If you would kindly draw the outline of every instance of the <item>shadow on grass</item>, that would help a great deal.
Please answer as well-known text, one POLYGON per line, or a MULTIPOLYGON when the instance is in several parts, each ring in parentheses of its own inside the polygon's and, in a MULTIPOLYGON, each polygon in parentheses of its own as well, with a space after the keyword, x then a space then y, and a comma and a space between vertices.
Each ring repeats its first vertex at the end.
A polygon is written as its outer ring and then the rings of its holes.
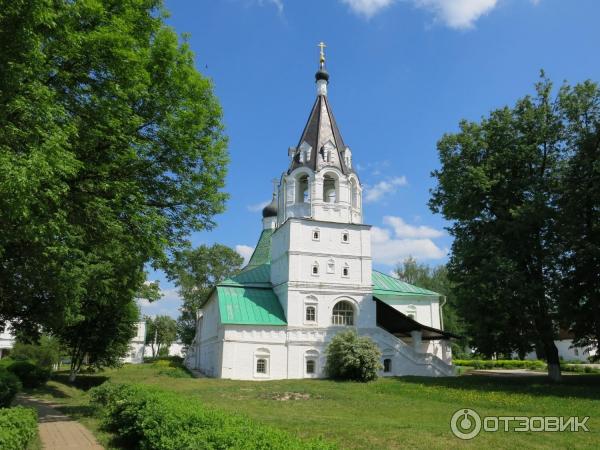
POLYGON ((429 386, 433 386, 489 392, 490 391, 525 394, 539 396, 570 397, 593 400, 600 400, 600 375, 564 375, 561 382, 553 382, 543 375, 537 376, 477 375, 462 375, 464 376, 441 378, 409 376, 396 378, 404 382, 429 386))
POLYGON ((52 396, 54 398, 69 398, 69 396, 59 389, 53 386, 46 384, 39 387, 31 389, 25 389, 24 392, 28 394, 34 395, 44 394, 52 396))
POLYGON ((72 386, 82 390, 86 391, 103 383, 109 379, 107 376, 95 375, 88 375, 86 374, 78 375, 74 382, 69 381, 67 373, 56 373, 53 375, 53 379, 58 382, 68 386, 72 386))

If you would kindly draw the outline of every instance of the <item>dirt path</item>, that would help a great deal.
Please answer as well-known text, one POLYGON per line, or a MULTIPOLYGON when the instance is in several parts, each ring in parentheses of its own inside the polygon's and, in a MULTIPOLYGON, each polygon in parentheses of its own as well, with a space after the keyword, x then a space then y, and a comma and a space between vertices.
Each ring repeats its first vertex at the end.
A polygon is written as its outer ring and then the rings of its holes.
POLYGON ((42 448, 46 450, 86 450, 90 449, 97 450, 102 450, 103 448, 96 440, 94 436, 84 426, 65 415, 53 407, 54 405, 49 402, 25 395, 19 395, 17 402, 21 405, 34 408, 38 411, 39 434, 42 444, 42 448))

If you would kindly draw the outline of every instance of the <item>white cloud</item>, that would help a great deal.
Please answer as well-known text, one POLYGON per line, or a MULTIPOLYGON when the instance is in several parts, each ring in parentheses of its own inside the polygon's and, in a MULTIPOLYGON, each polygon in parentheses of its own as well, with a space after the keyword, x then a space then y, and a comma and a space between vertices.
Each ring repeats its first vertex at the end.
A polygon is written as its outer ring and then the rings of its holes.
POLYGON ((241 245, 236 245, 235 248, 236 252, 241 255, 244 259, 244 264, 247 264, 254 251, 254 247, 249 246, 239 244, 241 245))
POLYGON ((340 0, 349 6, 351 10, 358 14, 369 18, 381 11, 383 9, 391 5, 395 0, 340 0))
POLYGON ((366 193, 364 199, 366 203, 370 203, 378 201, 388 194, 396 192, 397 188, 408 184, 407 180, 405 176, 401 176, 387 180, 381 181, 371 187, 366 187, 366 193))
POLYGON ((460 29, 465 29, 473 27, 474 23, 482 16, 488 13, 497 6, 499 0, 413 0, 415 6, 428 10, 434 14, 435 19, 444 23, 451 28, 460 29))
POLYGON ((399 217, 387 216, 383 219, 384 224, 388 225, 391 229, 373 226, 371 230, 371 238, 373 258, 375 262, 386 265, 394 265, 402 261, 409 256, 411 256, 419 260, 424 260, 439 259, 444 257, 448 254, 448 249, 441 249, 432 239, 443 236, 443 232, 430 227, 422 226, 415 226, 407 224, 399 217))
MULTIPOLYGON (((499 2, 499 0, 340 0, 350 7, 352 11, 367 18, 370 18, 389 6, 393 3, 401 2, 411 2, 416 8, 424 9, 433 14, 436 21, 439 21, 451 28, 458 29, 465 29, 473 27, 474 23, 482 16, 493 10, 499 2)), ((532 3, 537 4, 541 0, 531 0, 532 3)))
POLYGON ((262 202, 250 205, 247 206, 248 211, 255 212, 263 211, 261 210, 268 205, 271 201, 272 200, 267 200, 262 202))
POLYGON ((413 239, 418 238, 436 238, 445 235, 442 231, 423 225, 416 226, 407 224, 402 218, 393 216, 385 216, 383 219, 383 223, 392 227, 396 238, 409 238, 413 239))

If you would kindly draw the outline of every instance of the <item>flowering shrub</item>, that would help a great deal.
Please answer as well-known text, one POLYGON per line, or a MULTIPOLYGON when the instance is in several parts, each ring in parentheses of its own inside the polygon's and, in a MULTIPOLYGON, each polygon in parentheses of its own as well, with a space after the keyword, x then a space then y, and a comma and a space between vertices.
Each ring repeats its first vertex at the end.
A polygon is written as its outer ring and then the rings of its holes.
POLYGON ((325 371, 330 378, 366 382, 377 379, 378 371, 382 369, 381 360, 381 352, 375 343, 368 337, 361 337, 353 330, 337 333, 331 341, 326 350, 327 360, 325 371))

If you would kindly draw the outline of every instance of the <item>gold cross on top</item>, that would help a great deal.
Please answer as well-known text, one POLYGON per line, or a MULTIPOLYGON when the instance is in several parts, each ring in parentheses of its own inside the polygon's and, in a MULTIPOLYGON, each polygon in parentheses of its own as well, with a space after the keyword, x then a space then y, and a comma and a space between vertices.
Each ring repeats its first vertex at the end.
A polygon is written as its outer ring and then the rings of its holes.
POLYGON ((318 45, 318 46, 320 49, 320 63, 321 69, 324 65, 325 61, 325 56, 324 49, 326 46, 324 42, 320 42, 318 45))

